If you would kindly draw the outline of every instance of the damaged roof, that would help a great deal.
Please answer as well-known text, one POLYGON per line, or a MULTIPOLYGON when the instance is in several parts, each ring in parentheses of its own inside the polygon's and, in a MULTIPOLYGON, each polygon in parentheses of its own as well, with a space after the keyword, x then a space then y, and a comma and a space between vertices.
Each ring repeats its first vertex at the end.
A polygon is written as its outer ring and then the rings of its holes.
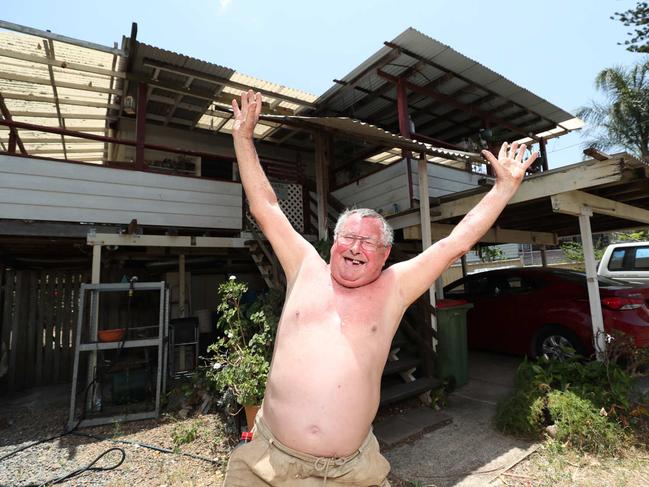
POLYGON ((399 127, 395 108, 397 95, 397 80, 402 79, 408 92, 408 106, 417 133, 458 143, 464 139, 477 136, 480 129, 491 128, 503 140, 556 136, 581 127, 583 123, 573 115, 518 85, 476 61, 467 57, 448 46, 412 28, 408 28, 345 76, 316 100, 319 114, 331 114, 352 116, 394 131, 399 127))

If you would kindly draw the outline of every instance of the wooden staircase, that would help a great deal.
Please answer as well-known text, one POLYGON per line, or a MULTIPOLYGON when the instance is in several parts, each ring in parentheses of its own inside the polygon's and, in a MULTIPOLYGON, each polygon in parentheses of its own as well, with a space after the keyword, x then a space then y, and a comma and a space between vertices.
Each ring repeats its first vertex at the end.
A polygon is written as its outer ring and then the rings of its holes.
POLYGON ((271 289, 282 290, 286 290, 286 282, 285 277, 278 260, 267 240, 265 240, 259 232, 253 229, 249 232, 253 235, 253 240, 247 241, 246 244, 249 250, 254 263, 258 269, 266 284, 271 289))
MULTIPOLYGON (((434 332, 431 325, 430 316, 434 311, 428 301, 428 296, 424 295, 409 307, 404 315, 392 343, 390 353, 383 372, 382 386, 380 404, 382 406, 425 394, 443 387, 443 382, 434 377, 434 367, 436 356, 432 343, 434 332)), ((411 254, 393 246, 389 264, 410 258, 411 254)))

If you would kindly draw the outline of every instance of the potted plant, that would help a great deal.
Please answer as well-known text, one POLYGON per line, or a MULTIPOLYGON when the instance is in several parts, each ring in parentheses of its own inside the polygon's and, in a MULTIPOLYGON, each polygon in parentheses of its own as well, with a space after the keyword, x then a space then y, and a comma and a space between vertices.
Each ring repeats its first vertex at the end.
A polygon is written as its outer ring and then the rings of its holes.
POLYGON ((228 281, 220 285, 218 290, 220 301, 218 306, 219 318, 216 326, 224 335, 207 349, 211 353, 207 369, 207 376, 213 383, 217 390, 231 392, 239 405, 245 407, 248 429, 252 428, 254 417, 263 399, 272 355, 275 332, 278 320, 274 309, 276 297, 266 295, 259 298, 249 305, 243 303, 242 299, 248 288, 246 283, 238 281, 232 276, 228 281))

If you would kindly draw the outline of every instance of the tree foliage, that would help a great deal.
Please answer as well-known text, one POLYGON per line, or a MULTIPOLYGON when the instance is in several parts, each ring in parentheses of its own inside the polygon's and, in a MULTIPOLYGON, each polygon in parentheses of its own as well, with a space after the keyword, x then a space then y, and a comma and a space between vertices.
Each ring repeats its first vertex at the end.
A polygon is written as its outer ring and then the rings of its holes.
POLYGON ((622 12, 617 12, 610 18, 621 21, 627 27, 633 27, 633 31, 627 33, 631 38, 620 44, 625 45, 627 50, 632 52, 649 53, 649 2, 637 2, 636 7, 622 12))
POLYGON ((589 127, 584 133, 586 140, 585 146, 605 150, 617 147, 621 147, 639 157, 649 161, 649 60, 645 59, 629 68, 618 66, 602 70, 595 79, 595 87, 605 95, 605 101, 600 103, 593 101, 590 106, 579 108, 577 116, 590 123, 589 127))
POLYGON ((496 246, 484 246, 482 245, 478 247, 478 254, 480 258, 483 262, 492 262, 505 259, 505 254, 502 249, 496 246))

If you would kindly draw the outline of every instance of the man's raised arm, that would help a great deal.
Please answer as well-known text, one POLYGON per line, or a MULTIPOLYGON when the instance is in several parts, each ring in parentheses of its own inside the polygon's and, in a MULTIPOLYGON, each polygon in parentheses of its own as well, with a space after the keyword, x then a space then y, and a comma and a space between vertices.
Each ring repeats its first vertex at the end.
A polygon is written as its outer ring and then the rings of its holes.
POLYGON ((535 153, 523 161, 526 145, 519 146, 515 143, 510 146, 504 142, 497 158, 490 151, 483 151, 484 157, 488 160, 496 174, 496 180, 494 186, 484 197, 455 227, 449 236, 438 241, 419 255, 409 260, 392 266, 393 271, 397 276, 405 307, 411 303, 432 286, 435 280, 455 261, 470 250, 492 226, 520 185, 527 169, 536 159, 539 153, 535 153))
POLYGON ((260 164, 253 140, 254 129, 259 119, 262 102, 261 95, 250 90, 241 94, 241 108, 234 99, 232 105, 234 113, 233 138, 240 176, 249 205, 250 211, 264 234, 271 244, 284 270, 288 283, 292 282, 296 275, 302 261, 308 252, 316 252, 313 248, 292 226, 280 208, 276 195, 260 164))

